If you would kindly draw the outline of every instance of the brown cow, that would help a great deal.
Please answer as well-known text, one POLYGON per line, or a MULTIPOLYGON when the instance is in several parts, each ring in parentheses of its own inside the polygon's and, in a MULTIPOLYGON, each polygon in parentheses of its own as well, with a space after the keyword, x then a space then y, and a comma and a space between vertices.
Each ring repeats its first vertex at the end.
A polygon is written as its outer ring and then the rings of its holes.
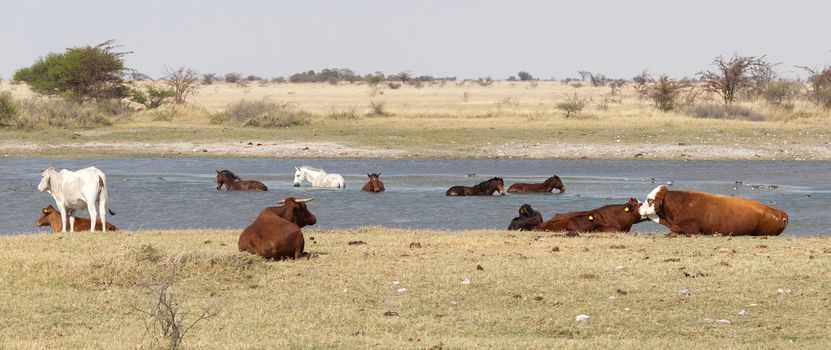
POLYGON ((693 191, 671 191, 662 185, 654 189, 647 197, 646 201, 639 211, 642 216, 666 226, 674 233, 691 235, 706 234, 769 236, 781 234, 787 226, 789 218, 785 212, 771 207, 751 199, 693 191))
MULTIPOLYGON (((38 226, 51 226, 54 232, 62 232, 62 222, 60 213, 51 205, 50 205, 42 209, 42 213, 35 224, 38 226)), ((83 231, 90 231, 90 226, 91 220, 87 218, 71 216, 69 219, 70 221, 73 217, 75 221, 74 227, 76 232, 83 231)), ((114 225, 107 221, 106 226, 108 231, 114 231, 118 230, 114 225)), ((96 227, 103 227, 100 219, 96 220, 96 227)))
POLYGON ((540 231, 594 232, 629 232, 634 224, 645 221, 642 217, 638 210, 641 204, 636 198, 631 198, 624 204, 608 205, 592 210, 557 214, 551 219, 538 226, 533 230, 540 231))
POLYGON ((381 174, 371 173, 373 174, 367 174, 368 178, 369 176, 369 181, 362 187, 362 191, 369 192, 384 192, 385 188, 383 182, 379 180, 381 174))
POLYGON ((542 216, 539 212, 535 210, 528 204, 523 204, 519 210, 519 216, 514 218, 509 225, 507 230, 512 230, 529 231, 531 230, 543 222, 542 216))
POLYGON ((547 179, 541 183, 517 183, 513 184, 508 188, 507 192, 514 193, 520 193, 551 192, 554 188, 558 189, 560 193, 564 192, 565 188, 560 178, 556 175, 547 179))
POLYGON ((300 228, 316 224, 316 218, 307 208, 305 203, 310 201, 314 198, 304 199, 297 199, 290 197, 277 202, 284 205, 277 207, 268 207, 262 210, 253 223, 244 229, 239 239, 238 246, 240 251, 244 251, 270 259, 298 259, 302 257, 309 257, 309 253, 304 253, 304 238, 300 228))

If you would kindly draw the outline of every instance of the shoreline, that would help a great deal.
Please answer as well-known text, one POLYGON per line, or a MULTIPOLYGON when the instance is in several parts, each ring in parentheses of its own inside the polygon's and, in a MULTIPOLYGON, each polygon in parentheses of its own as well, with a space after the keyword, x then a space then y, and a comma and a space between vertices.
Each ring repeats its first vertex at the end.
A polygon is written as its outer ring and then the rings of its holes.
POLYGON ((568 159, 605 160, 765 160, 826 161, 831 160, 831 144, 797 144, 756 146, 691 144, 654 144, 542 143, 524 144, 511 142, 500 145, 443 147, 437 146, 408 148, 394 147, 353 146, 335 142, 315 142, 289 143, 252 141, 246 142, 93 142, 55 144, 26 142, 21 143, 0 142, 0 152, 3 156, 36 157, 66 157, 75 158, 98 157, 219 157, 244 158, 248 157, 281 158, 311 158, 332 159, 339 158, 356 159, 360 158, 379 159, 514 159, 545 160, 568 159))

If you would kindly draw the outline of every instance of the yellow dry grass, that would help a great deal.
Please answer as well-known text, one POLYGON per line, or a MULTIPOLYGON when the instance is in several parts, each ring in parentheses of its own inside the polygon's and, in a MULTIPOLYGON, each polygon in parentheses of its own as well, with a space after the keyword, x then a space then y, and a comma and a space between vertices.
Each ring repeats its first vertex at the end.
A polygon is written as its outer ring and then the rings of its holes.
MULTIPOLYGON (((335 142, 347 145, 399 149, 418 147, 455 151, 462 156, 470 153, 470 148, 506 144, 519 147, 539 143, 673 145, 730 145, 772 147, 794 144, 825 147, 831 134, 830 111, 816 107, 805 101, 798 101, 792 109, 773 107, 761 101, 745 102, 740 104, 768 116, 770 120, 761 122, 715 119, 699 119, 673 112, 663 113, 654 108, 650 101, 639 99, 631 87, 624 87, 618 95, 612 97, 608 87, 575 86, 557 82, 497 82, 487 87, 471 82, 448 82, 444 84, 429 84, 421 89, 406 85, 393 90, 383 84, 376 88, 363 84, 265 84, 251 83, 246 87, 222 83, 205 86, 191 99, 189 105, 142 112, 132 117, 116 121, 114 126, 100 129, 94 134, 62 129, 25 132, 8 128, 0 129, 0 138, 17 142, 48 143, 54 145, 89 141, 108 142, 134 141, 155 142, 247 142, 252 140, 268 142, 335 142), (230 124, 218 125, 210 123, 211 115, 223 111, 229 104, 241 100, 264 100, 291 104, 316 116, 309 125, 275 129, 261 129, 230 124), (567 118, 554 106, 574 93, 591 100, 588 107, 576 116, 567 118), (356 119, 332 119, 329 114, 355 110, 356 119), (385 116, 369 115, 373 103, 384 103, 385 116), (172 121, 164 121, 166 116, 171 116, 172 121)), ((11 90, 16 98, 25 98, 33 95, 25 85, 13 85, 3 82, 0 90, 11 90)), ((712 96, 701 95, 697 101, 715 100, 712 96)))
POLYGON ((175 265, 178 276, 173 288, 187 310, 198 311, 212 305, 214 315, 198 324, 184 337, 184 347, 204 349, 321 348, 523 348, 830 348, 829 338, 831 241, 826 238, 670 237, 647 234, 594 235, 568 238, 555 234, 491 231, 447 232, 374 228, 328 231, 306 230, 307 250, 319 256, 313 260, 270 262, 236 251, 237 231, 191 230, 74 234, 39 234, 0 237, 0 337, 4 348, 69 348, 73 349, 134 348, 149 344, 141 314, 134 309, 149 307, 142 288, 165 276, 175 265), (579 313, 591 317, 585 324, 574 321, 579 313), (359 240, 367 244, 348 245, 359 240))

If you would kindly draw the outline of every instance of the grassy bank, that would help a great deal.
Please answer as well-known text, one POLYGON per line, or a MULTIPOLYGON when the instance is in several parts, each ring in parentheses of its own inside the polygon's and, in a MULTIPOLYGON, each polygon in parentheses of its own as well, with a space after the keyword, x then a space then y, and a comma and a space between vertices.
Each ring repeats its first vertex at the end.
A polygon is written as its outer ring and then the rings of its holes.
MULTIPOLYGON (((726 158, 767 159, 831 159, 829 111, 812 105, 806 101, 798 101, 788 108, 772 106, 760 100, 738 103, 742 107, 761 117, 763 121, 751 121, 721 117, 714 119, 694 117, 683 111, 659 112, 649 100, 640 99, 631 87, 625 87, 613 97, 607 87, 595 87, 557 82, 497 82, 490 86, 480 86, 473 82, 450 82, 443 85, 433 84, 420 88, 405 86, 395 89, 343 83, 336 86, 325 84, 252 84, 246 87, 222 83, 202 87, 187 106, 166 107, 111 119, 113 125, 94 128, 47 128, 32 130, 0 127, 0 152, 17 155, 198 155, 262 155, 242 148, 237 152, 223 151, 231 147, 251 143, 278 144, 301 144, 300 148, 333 143, 353 149, 340 154, 323 150, 310 155, 299 152, 269 153, 270 156, 359 156, 364 155, 384 157, 393 152, 402 157, 430 156, 447 157, 486 157, 500 154, 532 158, 630 158, 639 152, 646 158, 684 158, 704 151, 688 147, 721 146, 702 158, 724 158, 725 151, 747 147, 747 152, 726 158), (243 127, 238 121, 212 125, 211 119, 239 100, 256 101, 266 100, 290 106, 311 116, 308 124, 284 128, 243 127), (575 94, 589 101, 584 111, 567 118, 556 106, 575 94), (598 151, 585 144, 614 149, 638 148, 618 154, 598 151), (666 146, 681 147, 675 153, 660 153, 666 146), (577 145, 573 149, 559 154, 558 149, 577 145), (379 149, 388 153, 370 153, 379 149), (204 143, 218 146, 205 148, 204 143), (542 149, 534 155, 535 146, 542 149), (381 106, 381 112, 371 107, 381 106)), ((0 90, 9 90, 17 100, 34 96, 25 85, 12 85, 2 82, 0 90)), ((714 96, 698 96, 697 104, 713 104, 714 96)))
POLYGON ((41 234, 0 237, 0 335, 4 348, 133 348, 154 342, 155 333, 146 331, 144 310, 151 310, 146 291, 175 274, 171 291, 190 313, 185 322, 207 308, 209 317, 196 324, 184 338, 186 348, 427 348, 440 345, 446 348, 612 348, 684 348, 692 346, 707 348, 829 348, 829 338, 831 241, 825 238, 669 238, 662 235, 603 235, 568 238, 553 234, 482 231, 448 232, 367 228, 354 230, 306 231, 307 250, 319 256, 307 261, 268 262, 236 251, 237 231, 199 230, 94 234, 41 234), (579 313, 591 317, 585 324, 574 321, 579 313))

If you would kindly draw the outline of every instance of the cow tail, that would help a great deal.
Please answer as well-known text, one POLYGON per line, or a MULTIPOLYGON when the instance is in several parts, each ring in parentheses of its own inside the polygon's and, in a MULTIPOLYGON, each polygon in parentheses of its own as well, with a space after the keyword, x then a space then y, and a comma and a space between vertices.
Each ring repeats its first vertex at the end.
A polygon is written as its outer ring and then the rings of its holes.
POLYGON ((110 208, 109 203, 107 190, 106 185, 106 181, 104 180, 104 176, 103 174, 99 174, 98 179, 99 177, 99 185, 100 185, 102 189, 99 195, 99 202, 102 201, 106 203, 106 208, 110 215, 116 215, 116 213, 110 208))

